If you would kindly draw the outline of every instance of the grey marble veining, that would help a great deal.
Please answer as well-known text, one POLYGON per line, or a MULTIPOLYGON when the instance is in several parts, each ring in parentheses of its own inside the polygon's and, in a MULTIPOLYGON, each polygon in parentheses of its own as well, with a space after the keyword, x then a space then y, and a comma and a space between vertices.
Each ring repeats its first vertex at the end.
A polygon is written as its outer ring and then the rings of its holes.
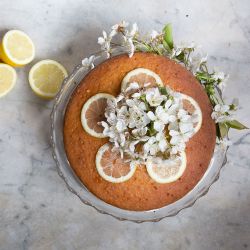
MULTIPOLYGON (((51 111, 52 103, 41 100, 32 93, 28 85, 27 75, 31 65, 18 70, 18 81, 13 91, 4 98, 0 99, 0 250, 13 250, 17 249, 30 250, 117 249, 171 249, 175 250, 192 249, 219 250, 250 249, 250 132, 232 132, 231 137, 234 142, 228 153, 228 165, 222 169, 219 181, 214 184, 207 195, 199 200, 192 208, 184 210, 176 216, 156 223, 137 224, 118 221, 108 216, 99 214, 93 209, 82 204, 79 199, 70 193, 56 171, 49 142, 49 115, 51 111)), ((235 96, 240 97, 241 107, 237 117, 246 124, 250 125, 250 111, 249 107, 250 81, 250 2, 246 0, 201 1, 197 0, 188 1, 160 0, 156 1, 142 0, 117 1, 113 0, 34 0, 0 0, 0 35, 8 29, 18 28, 26 31, 34 41, 37 52, 35 62, 41 59, 50 58, 60 61, 70 72, 85 56, 98 49, 96 40, 101 31, 122 19, 137 23, 142 30, 159 29, 167 22, 173 22, 175 41, 195 41, 203 46, 204 50, 208 52, 210 64, 232 75, 225 95, 229 99, 235 96)))

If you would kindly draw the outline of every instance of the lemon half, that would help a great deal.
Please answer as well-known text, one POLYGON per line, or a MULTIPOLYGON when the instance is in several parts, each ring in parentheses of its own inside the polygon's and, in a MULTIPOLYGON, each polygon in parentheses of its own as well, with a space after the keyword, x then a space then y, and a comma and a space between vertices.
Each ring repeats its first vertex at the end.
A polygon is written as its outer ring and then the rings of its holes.
POLYGON ((41 97, 46 99, 50 99, 56 96, 60 89, 63 81, 68 75, 66 69, 59 63, 53 60, 47 59, 48 60, 43 60, 35 64, 31 69, 29 73, 29 82, 32 89, 35 93, 36 94, 41 97))
POLYGON ((29 36, 25 33, 21 31, 17 30, 9 30, 4 36, 2 42, 0 46, 0 56, 3 61, 8 64, 12 66, 21 66, 25 65, 29 63, 34 59, 35 53, 35 47, 32 41, 29 36))
POLYGON ((16 82, 17 77, 15 69, 10 66, 6 64, 0 63, 0 97, 2 97, 9 93, 14 86, 16 82))

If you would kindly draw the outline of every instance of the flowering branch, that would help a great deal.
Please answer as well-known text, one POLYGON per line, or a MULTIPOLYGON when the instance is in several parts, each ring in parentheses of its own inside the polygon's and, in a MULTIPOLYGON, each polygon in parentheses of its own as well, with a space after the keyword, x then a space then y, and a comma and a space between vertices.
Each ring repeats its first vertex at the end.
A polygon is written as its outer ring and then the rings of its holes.
POLYGON ((98 42, 101 46, 101 49, 105 52, 108 59, 112 53, 112 45, 120 45, 125 46, 128 50, 129 57, 132 57, 135 51, 138 51, 154 53, 165 56, 181 64, 191 71, 196 78, 204 88, 208 96, 213 107, 212 117, 215 121, 217 129, 217 133, 218 141, 223 142, 227 136, 230 128, 241 130, 248 128, 233 118, 233 116, 238 107, 238 102, 235 98, 232 103, 228 105, 224 103, 221 97, 223 91, 226 85, 226 80, 228 79, 228 75, 226 75, 222 72, 209 72, 207 65, 207 57, 203 57, 199 54, 195 53, 197 48, 193 42, 189 45, 183 44, 176 46, 174 43, 172 33, 172 27, 170 23, 166 25, 161 32, 153 30, 150 36, 144 39, 139 36, 138 27, 135 22, 129 30, 129 23, 122 21, 122 22, 113 26, 109 35, 103 30, 103 37, 98 37, 98 42), (117 44, 113 42, 114 36, 118 36, 121 38, 121 42, 117 44))

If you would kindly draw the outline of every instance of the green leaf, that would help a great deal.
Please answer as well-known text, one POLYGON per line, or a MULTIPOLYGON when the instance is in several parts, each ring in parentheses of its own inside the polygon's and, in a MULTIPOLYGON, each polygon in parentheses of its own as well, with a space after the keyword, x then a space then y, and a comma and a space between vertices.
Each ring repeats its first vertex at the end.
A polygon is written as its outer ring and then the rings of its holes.
POLYGON ((173 41, 172 30, 172 26, 170 23, 166 25, 165 26, 163 29, 164 36, 164 40, 167 44, 170 49, 173 49, 173 41))
POLYGON ((175 57, 180 61, 184 63, 185 55, 182 51, 178 56, 175 57))
POLYGON ((228 134, 229 129, 227 125, 224 123, 219 123, 219 129, 221 138, 223 138, 227 136, 228 134))
POLYGON ((161 94, 164 95, 168 95, 167 89, 164 87, 158 87, 161 94))
POLYGON ((144 102, 146 102, 146 95, 144 94, 140 96, 139 99, 143 101, 144 102))
POLYGON ((147 110, 151 110, 150 109, 149 105, 146 99, 146 95, 144 94, 145 95, 141 95, 139 99, 144 102, 145 105, 147 110))
POLYGON ((163 42, 163 47, 167 50, 171 52, 171 50, 168 44, 164 39, 163 42))
POLYGON ((248 129, 248 127, 247 127, 238 121, 237 120, 233 120, 231 121, 227 121, 226 123, 228 127, 233 128, 239 130, 248 129))
POLYGON ((152 136, 154 136, 157 132, 154 128, 154 123, 152 120, 149 125, 149 128, 148 132, 149 130, 149 135, 152 136))

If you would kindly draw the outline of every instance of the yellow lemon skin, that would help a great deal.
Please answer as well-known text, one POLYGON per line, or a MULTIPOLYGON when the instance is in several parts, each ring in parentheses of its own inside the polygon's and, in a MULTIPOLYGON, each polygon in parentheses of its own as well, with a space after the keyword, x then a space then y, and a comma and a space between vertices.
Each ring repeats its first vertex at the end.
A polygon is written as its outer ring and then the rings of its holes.
POLYGON ((14 87, 17 79, 17 75, 15 69, 9 65, 2 63, 0 63, 0 98, 8 94, 14 87))
POLYGON ((5 52, 3 47, 3 43, 1 43, 0 46, 0 59, 5 63, 11 66, 16 67, 21 67, 24 65, 18 64, 17 64, 11 61, 5 52))
POLYGON ((0 60, 9 65, 15 67, 21 67, 29 63, 34 59, 35 55, 35 47, 32 41, 29 36, 25 33, 19 30, 10 30, 4 35, 0 45, 0 60), (20 59, 20 52, 23 52, 21 53, 22 55, 20 59), (17 52, 18 56, 16 54, 17 52))
POLYGON ((31 88, 36 95, 46 100, 49 100, 54 98, 60 90, 63 81, 68 75, 67 71, 66 70, 61 64, 56 61, 50 59, 46 59, 38 62, 34 65, 32 67, 30 70, 28 78, 30 85, 31 88))

